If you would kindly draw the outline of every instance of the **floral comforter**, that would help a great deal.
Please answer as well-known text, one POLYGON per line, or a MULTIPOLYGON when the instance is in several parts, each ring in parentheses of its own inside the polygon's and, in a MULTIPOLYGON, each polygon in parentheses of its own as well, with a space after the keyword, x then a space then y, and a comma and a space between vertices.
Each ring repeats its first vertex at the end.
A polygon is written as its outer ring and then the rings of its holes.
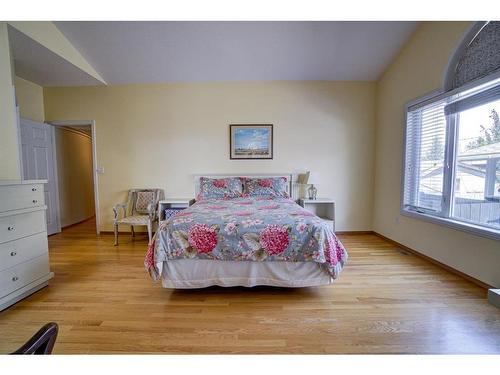
POLYGON ((310 261, 319 263, 334 279, 338 276, 347 259, 347 252, 335 235, 330 225, 289 199, 283 198, 246 197, 225 200, 217 199, 200 201, 163 222, 149 246, 144 265, 154 280, 158 279, 161 274, 163 262, 174 259, 201 259, 251 261, 310 261))

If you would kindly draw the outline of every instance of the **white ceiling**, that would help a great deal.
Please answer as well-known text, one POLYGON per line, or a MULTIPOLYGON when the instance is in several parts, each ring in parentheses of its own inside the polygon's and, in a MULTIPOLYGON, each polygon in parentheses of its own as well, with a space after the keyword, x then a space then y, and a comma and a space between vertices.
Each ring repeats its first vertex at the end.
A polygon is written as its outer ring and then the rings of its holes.
POLYGON ((60 30, 109 84, 152 83, 187 81, 269 80, 376 80, 381 74, 416 28, 418 22, 206 22, 54 22, 60 30))
MULTIPOLYGON (((284 80, 377 80, 418 25, 418 22, 267 22, 263 21, 239 22, 172 22, 55 22, 56 26, 110 85, 119 84, 211 81, 284 80)), ((64 86, 97 85, 101 83, 13 28, 9 28, 17 75, 44 86, 64 86)))

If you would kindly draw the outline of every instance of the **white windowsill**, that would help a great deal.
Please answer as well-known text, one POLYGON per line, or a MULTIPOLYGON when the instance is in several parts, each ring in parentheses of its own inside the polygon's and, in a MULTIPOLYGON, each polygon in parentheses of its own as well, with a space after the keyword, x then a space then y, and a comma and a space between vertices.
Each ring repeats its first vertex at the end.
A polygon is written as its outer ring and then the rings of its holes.
POLYGON ((444 218, 409 210, 405 209, 401 209, 401 214, 405 216, 420 219, 444 226, 466 232, 483 237, 495 240, 500 240, 500 230, 491 229, 469 223, 464 222, 448 218, 444 218))

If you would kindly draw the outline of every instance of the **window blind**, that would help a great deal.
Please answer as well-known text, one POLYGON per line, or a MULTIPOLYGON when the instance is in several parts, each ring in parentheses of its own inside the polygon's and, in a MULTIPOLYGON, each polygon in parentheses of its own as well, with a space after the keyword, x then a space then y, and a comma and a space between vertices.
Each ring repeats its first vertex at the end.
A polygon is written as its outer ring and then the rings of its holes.
POLYGON ((404 205, 418 211, 440 213, 443 208, 443 183, 446 136, 446 124, 445 107, 448 102, 446 98, 435 102, 409 110, 407 114, 405 160, 404 205))

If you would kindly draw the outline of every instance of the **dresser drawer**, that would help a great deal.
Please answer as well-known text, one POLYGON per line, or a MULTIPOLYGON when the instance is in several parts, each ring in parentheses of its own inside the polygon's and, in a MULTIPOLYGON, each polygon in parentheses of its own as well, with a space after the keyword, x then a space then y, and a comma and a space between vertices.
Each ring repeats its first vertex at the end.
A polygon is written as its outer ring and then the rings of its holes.
POLYGON ((43 184, 22 184, 18 185, 12 185, 0 186, 0 212, 36 207, 44 205, 44 188, 43 184))
POLYGON ((11 241, 34 234, 46 231, 45 214, 45 209, 21 214, 16 214, 0 217, 0 243, 11 241))
POLYGON ((7 295, 24 286, 46 275, 50 272, 48 254, 43 255, 0 272, 0 297, 7 295))
POLYGON ((31 259, 48 253, 47 232, 43 232, 37 234, 12 241, 0 244, 0 271, 4 270, 31 259))

